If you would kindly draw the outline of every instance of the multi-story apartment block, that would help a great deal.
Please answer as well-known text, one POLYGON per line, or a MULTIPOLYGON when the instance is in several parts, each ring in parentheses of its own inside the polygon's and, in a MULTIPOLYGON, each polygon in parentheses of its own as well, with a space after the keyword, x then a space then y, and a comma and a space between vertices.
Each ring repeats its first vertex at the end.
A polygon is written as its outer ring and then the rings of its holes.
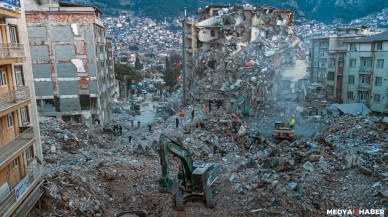
POLYGON ((42 155, 36 109, 34 85, 32 75, 32 71, 30 53, 24 12, 23 1, 7 1, 0 4, 0 105, 0 216, 25 216, 30 213, 35 204, 43 193, 40 187, 42 184, 42 155))
POLYGON ((119 97, 119 93, 115 91, 116 85, 114 67, 114 63, 113 46, 112 42, 113 42, 111 37, 107 37, 106 40, 108 63, 108 76, 109 76, 107 80, 108 80, 108 86, 109 91, 108 92, 110 95, 111 100, 116 99, 119 97))
POLYGON ((61 118, 66 121, 71 120, 88 123, 106 123, 109 119, 109 106, 110 102, 109 83, 110 79, 109 70, 109 61, 107 55, 107 49, 104 24, 102 18, 103 13, 98 8, 52 1, 48 4, 38 5, 31 2, 26 7, 26 17, 32 56, 33 70, 37 101, 39 115, 61 118))
POLYGON ((379 34, 358 39, 349 40, 345 42, 347 48, 347 52, 345 58, 345 65, 342 96, 343 102, 347 103, 358 102, 366 104, 373 112, 388 113, 388 64, 388 31, 379 34))

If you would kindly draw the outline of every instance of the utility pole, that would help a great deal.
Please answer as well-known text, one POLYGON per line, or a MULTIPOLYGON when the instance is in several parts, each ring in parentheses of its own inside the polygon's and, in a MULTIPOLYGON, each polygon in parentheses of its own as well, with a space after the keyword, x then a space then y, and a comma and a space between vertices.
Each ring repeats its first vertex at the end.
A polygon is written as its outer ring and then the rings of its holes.
POLYGON ((184 9, 184 16, 182 26, 183 30, 182 33, 182 47, 183 55, 182 53, 183 61, 183 65, 182 69, 183 69, 182 73, 183 85, 183 105, 186 105, 186 74, 187 70, 186 69, 187 65, 186 52, 186 41, 185 43, 186 35, 186 28, 185 28, 187 16, 186 11, 186 6, 184 9))

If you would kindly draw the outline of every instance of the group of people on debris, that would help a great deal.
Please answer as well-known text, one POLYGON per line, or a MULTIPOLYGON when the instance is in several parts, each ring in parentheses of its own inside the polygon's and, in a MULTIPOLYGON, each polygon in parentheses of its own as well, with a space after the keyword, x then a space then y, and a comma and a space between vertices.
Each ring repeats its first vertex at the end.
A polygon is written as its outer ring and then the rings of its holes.
MULTIPOLYGON (((204 111, 206 116, 207 115, 211 112, 212 105, 212 101, 209 101, 209 103, 205 105, 204 111)), ((178 113, 178 118, 177 116, 175 120, 176 126, 177 129, 179 126, 179 117, 184 117, 184 112, 181 108, 178 113)), ((195 109, 193 109, 191 113, 191 120, 193 120, 195 116, 195 109)), ((217 109, 218 110, 220 108, 221 104, 218 100, 216 103, 217 109)))

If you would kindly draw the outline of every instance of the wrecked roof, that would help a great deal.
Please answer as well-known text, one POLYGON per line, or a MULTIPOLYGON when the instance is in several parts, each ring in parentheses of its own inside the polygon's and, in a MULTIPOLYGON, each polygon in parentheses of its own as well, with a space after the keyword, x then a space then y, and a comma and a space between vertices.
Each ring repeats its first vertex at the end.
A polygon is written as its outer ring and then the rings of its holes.
POLYGON ((345 114, 357 115, 357 114, 362 113, 364 112, 369 113, 371 112, 365 104, 361 103, 351 103, 347 104, 334 104, 330 105, 330 108, 333 109, 337 108, 339 110, 345 114))
POLYGON ((345 41, 344 43, 364 43, 378 41, 388 41, 388 31, 382 33, 370 36, 358 39, 353 39, 345 41))

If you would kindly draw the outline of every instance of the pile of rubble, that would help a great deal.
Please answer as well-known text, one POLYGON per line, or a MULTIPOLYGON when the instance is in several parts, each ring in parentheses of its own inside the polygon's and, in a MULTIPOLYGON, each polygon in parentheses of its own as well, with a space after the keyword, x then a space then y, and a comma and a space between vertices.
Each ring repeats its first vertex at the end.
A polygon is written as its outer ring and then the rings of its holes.
MULTIPOLYGON (((246 102, 254 112, 258 105, 280 99, 298 99, 303 93, 304 85, 297 80, 303 79, 305 75, 299 76, 300 72, 306 72, 306 65, 304 53, 299 45, 300 41, 295 35, 292 26, 294 15, 292 11, 247 5, 241 6, 211 6, 199 11, 202 17, 195 25, 198 30, 198 42, 202 45, 193 51, 193 55, 189 59, 189 63, 195 66, 192 74, 188 73, 189 89, 195 99, 200 100, 222 99, 226 101, 233 100, 246 102), (298 74, 298 78, 292 77, 298 74)), ((233 113, 236 108, 231 108, 233 113)))

